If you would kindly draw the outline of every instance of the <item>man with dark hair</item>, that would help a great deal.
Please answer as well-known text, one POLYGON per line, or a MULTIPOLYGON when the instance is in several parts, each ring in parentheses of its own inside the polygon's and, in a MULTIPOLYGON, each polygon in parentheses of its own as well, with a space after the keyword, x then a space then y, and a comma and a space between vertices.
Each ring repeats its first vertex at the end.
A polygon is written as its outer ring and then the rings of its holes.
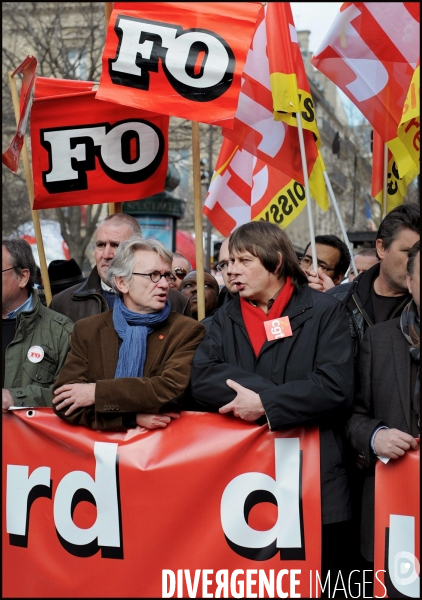
POLYGON ((320 432, 320 447, 323 538, 323 570, 344 568, 344 538, 349 535, 348 521, 352 517, 347 477, 343 463, 343 446, 339 429, 342 419, 353 400, 353 359, 346 312, 341 304, 328 296, 315 291, 309 286, 287 234, 273 223, 255 221, 241 226, 230 235, 228 272, 238 293, 215 312, 207 334, 198 347, 192 364, 191 391, 195 401, 211 410, 232 414, 250 422, 267 422, 271 430, 318 424, 320 432), (264 324, 279 320, 282 336, 271 336, 264 324))
MULTIPOLYGON (((205 270, 204 275, 205 317, 210 316, 217 307, 219 292, 219 286, 217 281, 211 273, 205 270)), ((180 292, 189 299, 192 315, 196 320, 198 315, 197 296, 197 271, 192 269, 183 280, 180 288, 180 292)))
MULTIPOLYGON (((365 248, 356 253, 354 259, 357 271, 357 275, 368 270, 370 268, 379 262, 379 259, 376 252, 376 248, 365 248)), ((350 269, 348 280, 351 283, 356 277, 353 269, 350 269)))
POLYGON ((376 238, 376 249, 380 262, 361 274, 352 282, 338 286, 327 292, 343 302, 349 314, 350 329, 354 346, 354 354, 357 359, 364 335, 369 326, 400 316, 404 307, 411 299, 406 282, 406 272, 408 253, 410 249, 420 237, 420 207, 415 203, 401 204, 391 211, 381 222, 376 238))
MULTIPOLYGON (((86 317, 102 313, 114 307, 115 293, 107 283, 107 273, 108 267, 114 256, 119 244, 134 234, 142 233, 138 221, 132 216, 122 213, 116 213, 105 218, 99 225, 96 232, 95 253, 96 266, 92 270, 88 278, 84 283, 73 286, 54 296, 51 303, 51 308, 67 316, 74 322, 86 317)), ((172 310, 190 316, 189 300, 174 289, 170 289, 168 297, 172 310)))
POLYGON ((400 318, 396 318, 369 328, 365 335, 360 357, 360 384, 346 428, 347 437, 351 445, 365 465, 362 500, 361 537, 361 551, 364 558, 373 563, 374 523, 374 485, 376 456, 397 460, 409 450, 416 450, 419 446, 416 440, 420 435, 420 244, 418 240, 409 252, 406 280, 411 299, 405 306, 400 318))
POLYGON ((33 289, 36 273, 36 265, 30 245, 23 238, 2 239, 2 361, 3 365, 2 394, 2 410, 6 411, 12 406, 51 406, 52 386, 67 356, 73 324, 69 319, 42 305, 37 294, 33 289))
POLYGON ((313 258, 311 244, 309 243, 305 250, 304 254, 300 259, 300 264, 308 279, 308 284, 314 289, 324 292, 331 288, 340 284, 343 280, 351 262, 351 258, 349 250, 347 246, 341 239, 334 235, 320 235, 315 237, 315 242, 317 258, 318 273, 315 273, 313 266, 313 258))

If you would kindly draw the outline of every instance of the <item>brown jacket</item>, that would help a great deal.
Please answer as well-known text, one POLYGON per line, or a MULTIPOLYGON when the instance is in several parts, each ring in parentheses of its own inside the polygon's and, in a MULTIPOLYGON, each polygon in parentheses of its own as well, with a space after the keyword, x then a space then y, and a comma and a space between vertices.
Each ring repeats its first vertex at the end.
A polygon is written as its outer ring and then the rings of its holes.
POLYGON ((76 321, 71 340, 71 350, 54 386, 53 391, 63 385, 70 383, 96 383, 95 402, 93 406, 78 409, 69 416, 64 415, 65 409, 59 411, 53 406, 54 410, 58 416, 75 425, 82 425, 95 429, 109 429, 120 430, 128 427, 128 418, 138 412, 149 413, 158 413, 163 406, 170 401, 176 402, 180 400, 189 383, 192 359, 197 346, 205 334, 204 326, 192 319, 171 311, 168 319, 154 330, 147 338, 147 351, 143 378, 114 378, 119 352, 119 338, 114 328, 111 310, 104 313, 76 321))

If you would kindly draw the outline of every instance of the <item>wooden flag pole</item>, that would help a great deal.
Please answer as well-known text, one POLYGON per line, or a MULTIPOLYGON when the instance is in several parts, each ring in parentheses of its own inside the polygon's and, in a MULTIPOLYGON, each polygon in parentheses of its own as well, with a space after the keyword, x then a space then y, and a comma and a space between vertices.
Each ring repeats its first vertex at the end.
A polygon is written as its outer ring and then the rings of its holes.
MULTIPOLYGON (((324 178, 328 192, 335 210, 340 227, 343 237, 344 241, 350 250, 350 244, 341 214, 339 210, 338 204, 333 191, 330 180, 326 171, 323 171, 324 178)), ((351 258, 351 264, 355 275, 357 278, 358 274, 352 251, 350 252, 351 258)))
POLYGON ((310 240, 313 259, 313 268, 316 274, 318 273, 318 269, 316 252, 315 237, 312 213, 311 206, 309 184, 307 164, 302 125, 301 116, 301 112, 296 112, 297 121, 297 125, 299 140, 303 173, 305 192, 307 203, 308 221, 310 236, 310 240))
MULTIPOLYGON (((108 25, 111 15, 113 8, 113 2, 105 2, 104 5, 105 17, 105 21, 106 31, 107 29, 108 25)), ((111 215, 117 213, 122 213, 122 204, 121 202, 118 202, 114 203, 109 203, 108 205, 108 209, 109 215, 111 215)))
POLYGON ((193 172, 194 213, 195 234, 196 254, 197 293, 198 322, 205 317, 205 302, 204 263, 203 240, 202 217, 202 198, 201 183, 200 160, 200 146, 199 123, 192 121, 192 150, 193 172))
MULTIPOLYGON (((25 139, 24 138, 21 153, 23 162, 28 194, 38 251, 40 263, 41 274, 44 287, 46 301, 47 307, 52 299, 52 295, 47 266, 42 236, 38 212, 33 210, 34 196, 34 191, 33 182, 28 152, 25 139)), ((13 76, 13 72, 9 70, 8 75, 9 85, 11 92, 12 101, 17 125, 19 124, 20 114, 20 106, 16 82, 13 76)))

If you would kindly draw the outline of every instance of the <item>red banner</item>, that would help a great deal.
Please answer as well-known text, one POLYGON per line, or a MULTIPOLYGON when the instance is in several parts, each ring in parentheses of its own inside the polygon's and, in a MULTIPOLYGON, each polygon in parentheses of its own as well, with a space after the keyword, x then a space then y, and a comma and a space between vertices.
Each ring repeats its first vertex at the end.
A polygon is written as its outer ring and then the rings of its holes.
POLYGON ((396 460, 390 460, 386 465, 379 461, 376 466, 375 489, 375 515, 374 598, 385 598, 420 598, 420 448, 416 451, 409 451, 402 457, 396 460))
POLYGON ((186 119, 231 127, 238 100, 242 72, 261 2, 116 2, 113 8, 107 31, 106 43, 103 55, 103 67, 97 98, 130 106, 153 111, 159 107, 160 112, 186 119))
POLYGON ((122 432, 97 432, 63 423, 49 408, 8 412, 3 417, 3 597, 288 597, 310 597, 320 562, 321 529, 319 436, 317 429, 298 428, 282 432, 270 432, 267 426, 259 427, 234 418, 208 413, 184 413, 164 430, 149 431, 139 428, 122 432))
POLYGON ((36 78, 35 98, 31 114, 31 137, 34 190, 34 209, 41 209, 138 200, 163 191, 168 165, 168 116, 96 100, 92 82, 84 82, 42 78, 36 78))

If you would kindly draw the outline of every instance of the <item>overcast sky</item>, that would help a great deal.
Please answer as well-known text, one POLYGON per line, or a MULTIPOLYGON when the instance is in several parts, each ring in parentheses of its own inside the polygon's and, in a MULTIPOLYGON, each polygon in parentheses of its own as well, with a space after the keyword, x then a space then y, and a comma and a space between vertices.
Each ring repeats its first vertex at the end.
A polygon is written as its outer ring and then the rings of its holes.
POLYGON ((310 30, 310 51, 315 53, 337 15, 343 2, 291 2, 291 6, 295 25, 297 30, 310 30))

